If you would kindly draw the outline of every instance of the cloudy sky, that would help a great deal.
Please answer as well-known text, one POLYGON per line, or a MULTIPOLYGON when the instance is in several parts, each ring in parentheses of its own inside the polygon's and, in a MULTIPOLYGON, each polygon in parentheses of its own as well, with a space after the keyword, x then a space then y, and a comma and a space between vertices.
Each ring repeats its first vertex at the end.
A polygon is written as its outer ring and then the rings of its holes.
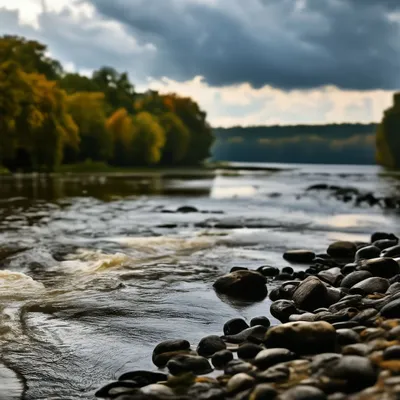
POLYGON ((0 34, 20 34, 47 43, 52 56, 62 61, 66 69, 88 73, 99 66, 108 65, 128 71, 138 90, 150 88, 168 92, 173 91, 194 97, 208 113, 210 122, 215 126, 342 122, 368 122, 380 120, 383 110, 390 105, 393 91, 400 88, 400 0, 0 0, 0 34))

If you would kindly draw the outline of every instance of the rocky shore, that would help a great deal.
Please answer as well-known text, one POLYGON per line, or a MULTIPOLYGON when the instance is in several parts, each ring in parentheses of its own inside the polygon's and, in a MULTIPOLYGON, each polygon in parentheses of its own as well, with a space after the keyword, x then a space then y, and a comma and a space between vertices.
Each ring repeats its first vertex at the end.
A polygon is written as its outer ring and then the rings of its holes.
POLYGON ((316 254, 308 250, 287 251, 282 257, 295 265, 304 264, 304 269, 286 267, 281 270, 273 266, 264 266, 252 271, 242 268, 234 268, 228 275, 218 278, 213 287, 220 294, 248 301, 261 301, 269 295, 272 302, 269 313, 282 323, 273 327, 267 317, 255 317, 249 323, 239 318, 227 321, 222 328, 221 336, 206 336, 195 346, 183 338, 164 341, 155 347, 151 357, 156 371, 133 371, 125 374, 97 391, 97 398, 124 400, 190 399, 209 400, 229 399, 236 400, 283 400, 400 399, 400 240, 393 234, 375 232, 369 243, 337 242, 331 244, 324 254, 316 254), (268 287, 273 283, 275 288, 268 293, 268 287))

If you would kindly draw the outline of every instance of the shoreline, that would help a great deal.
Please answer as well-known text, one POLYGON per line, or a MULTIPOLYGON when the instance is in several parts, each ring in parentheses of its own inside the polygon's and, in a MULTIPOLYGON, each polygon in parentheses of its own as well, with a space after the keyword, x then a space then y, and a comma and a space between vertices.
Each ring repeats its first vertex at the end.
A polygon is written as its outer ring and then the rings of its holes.
POLYGON ((212 335, 201 339, 196 348, 184 338, 169 338, 155 347, 152 356, 154 371, 131 371, 98 390, 97 398, 124 400, 148 399, 251 400, 287 400, 398 399, 400 394, 400 250, 399 239, 393 234, 377 232, 372 235, 369 243, 337 242, 331 244, 325 253, 317 254, 307 250, 288 251, 282 257, 295 265, 304 265, 304 269, 296 272, 290 266, 280 270, 272 266, 263 266, 255 270, 233 267, 230 273, 217 279, 213 287, 218 293, 236 299, 258 302, 268 297, 271 301, 271 315, 282 323, 272 327, 267 316, 254 317, 249 323, 239 317, 226 322, 221 331, 221 336, 212 335), (267 293, 270 281, 280 282, 280 286, 267 293))

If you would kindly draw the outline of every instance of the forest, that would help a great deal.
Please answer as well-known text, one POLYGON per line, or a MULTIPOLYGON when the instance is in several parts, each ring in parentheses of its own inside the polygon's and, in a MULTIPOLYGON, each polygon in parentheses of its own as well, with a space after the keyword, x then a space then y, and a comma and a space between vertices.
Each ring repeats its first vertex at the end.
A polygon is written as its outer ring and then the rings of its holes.
POLYGON ((212 130, 206 119, 206 114, 193 99, 171 94, 163 95, 153 91, 137 93, 126 72, 118 72, 114 68, 106 66, 94 71, 90 77, 65 71, 60 62, 49 57, 47 48, 44 44, 21 37, 4 35, 0 40, 0 165, 11 171, 28 172, 32 171, 49 172, 56 170, 61 164, 74 164, 88 162, 98 162, 120 167, 137 166, 172 166, 201 164, 210 154, 210 149, 214 139, 212 130))
POLYGON ((215 160, 247 162, 309 163, 344 164, 375 164, 375 133, 377 129, 377 124, 331 124, 329 125, 304 125, 282 126, 236 127, 215 129, 216 142, 213 149, 213 156, 215 160))

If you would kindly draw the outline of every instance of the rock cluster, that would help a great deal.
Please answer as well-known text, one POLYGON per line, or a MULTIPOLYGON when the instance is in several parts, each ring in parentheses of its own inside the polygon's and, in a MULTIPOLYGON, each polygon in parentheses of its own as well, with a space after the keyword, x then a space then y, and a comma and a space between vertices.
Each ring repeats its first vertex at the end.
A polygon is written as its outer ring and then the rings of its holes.
POLYGON ((272 327, 267 317, 256 317, 248 324, 244 319, 236 318, 226 322, 220 336, 209 336, 202 339, 195 350, 187 340, 169 340, 159 344, 153 351, 153 362, 162 372, 136 371, 122 375, 118 380, 100 389, 95 395, 100 398, 123 400, 181 399, 218 400, 285 400, 400 399, 400 264, 400 247, 394 234, 378 233, 372 235, 370 243, 337 242, 330 245, 325 254, 316 255, 309 251, 285 252, 284 259, 298 263, 310 263, 309 268, 296 273, 291 267, 281 271, 273 267, 264 266, 255 271, 237 269, 216 281, 215 289, 230 296, 257 300, 266 294, 266 284, 272 280, 280 282, 280 286, 270 292, 271 303, 270 312, 281 324, 272 327), (250 296, 251 289, 259 295, 250 296))

